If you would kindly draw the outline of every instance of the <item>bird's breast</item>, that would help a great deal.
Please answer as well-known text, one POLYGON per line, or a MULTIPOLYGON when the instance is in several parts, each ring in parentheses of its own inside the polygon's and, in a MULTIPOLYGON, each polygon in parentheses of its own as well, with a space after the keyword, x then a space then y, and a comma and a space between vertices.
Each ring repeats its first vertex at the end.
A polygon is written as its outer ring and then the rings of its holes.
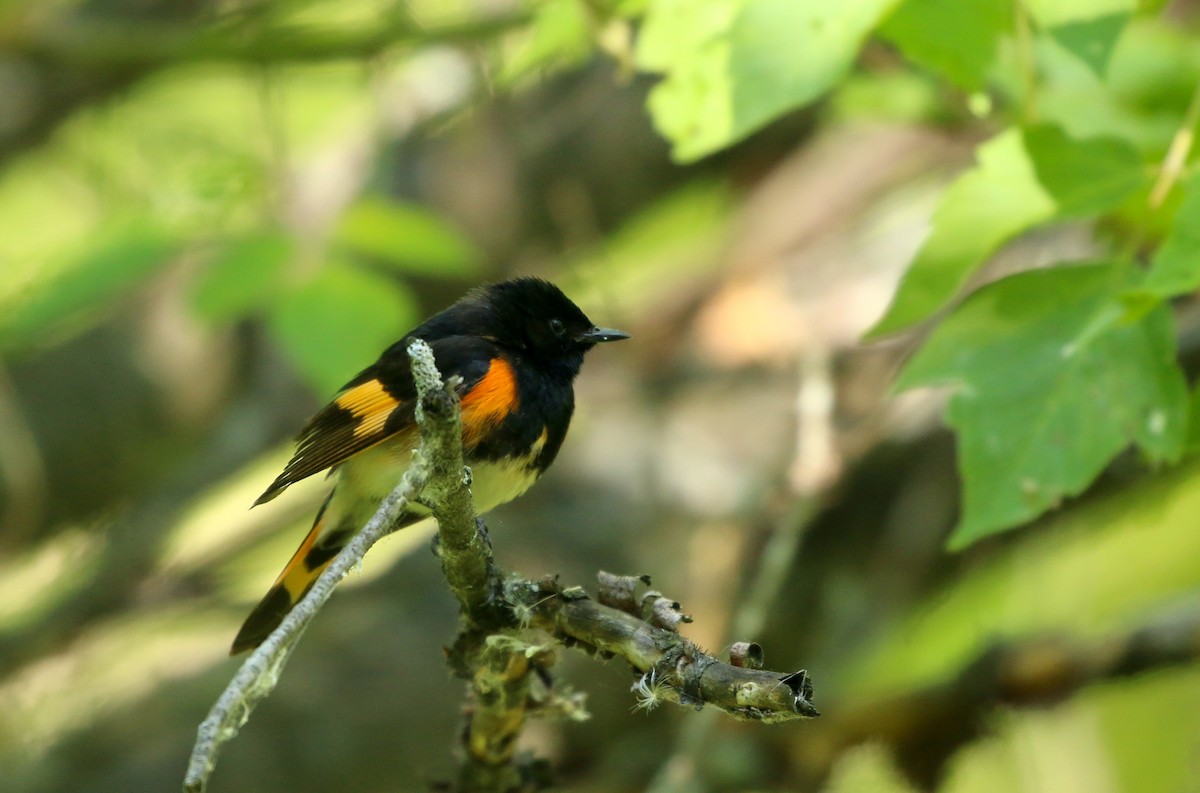
POLYGON ((472 463, 472 493, 474 506, 477 513, 484 513, 523 494, 538 479, 543 469, 536 464, 549 435, 545 429, 525 453, 496 459, 483 460, 472 463))
MULTIPOLYGON (((412 461, 412 453, 418 439, 411 435, 391 439, 356 455, 338 468, 338 492, 334 500, 350 499, 362 506, 354 511, 365 521, 379 504, 398 484, 412 461)), ((481 514, 522 494, 536 481, 542 470, 536 463, 549 438, 549 430, 544 430, 523 453, 492 459, 468 459, 472 474, 471 489, 475 511, 481 514)))

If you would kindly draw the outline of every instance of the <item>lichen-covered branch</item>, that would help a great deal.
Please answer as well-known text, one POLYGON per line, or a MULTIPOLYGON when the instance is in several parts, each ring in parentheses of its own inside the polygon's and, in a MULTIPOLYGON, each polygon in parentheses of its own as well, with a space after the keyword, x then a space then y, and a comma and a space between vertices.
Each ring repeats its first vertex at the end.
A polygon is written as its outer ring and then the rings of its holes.
POLYGON ((467 709, 463 739, 464 759, 459 772, 458 789, 462 791, 509 791, 527 788, 524 770, 514 761, 515 749, 527 715, 534 708, 545 710, 532 692, 538 666, 545 670, 553 663, 553 651, 543 646, 529 645, 517 638, 504 635, 490 635, 476 658, 476 666, 470 682, 471 702, 467 709))
MULTIPOLYGON (((447 388, 434 391, 418 405, 417 417, 430 467, 430 480, 425 499, 431 506, 438 525, 438 547, 444 574, 468 621, 474 624, 483 621, 486 609, 493 603, 498 579, 494 567, 490 543, 474 512, 470 488, 470 472, 463 463, 461 418, 452 381, 447 388)), ((430 359, 428 366, 431 370, 421 376, 441 378, 430 359)), ((414 359, 414 372, 426 363, 414 359)))
MULTIPOLYGON (((568 644, 620 657, 645 676, 642 684, 654 696, 698 708, 709 704, 740 720, 776 723, 820 715, 812 702, 812 688, 807 672, 781 673, 725 663, 667 627, 657 627, 636 615, 592 600, 577 592, 560 593, 550 598, 545 593, 546 585, 533 585, 525 581, 526 593, 517 595, 531 603, 531 622, 568 644)), ((660 609, 659 598, 651 597, 646 605, 660 609)), ((521 588, 510 583, 507 589, 516 593, 521 588)))
POLYGON ((522 767, 514 760, 516 741, 531 710, 573 718, 586 717, 577 696, 554 688, 550 674, 556 642, 623 658, 642 676, 638 688, 642 705, 664 699, 699 708, 708 703, 741 720, 779 722, 817 715, 807 673, 781 674, 760 670, 762 649, 746 647, 733 655, 734 664, 722 662, 675 632, 680 623, 690 622, 678 604, 654 590, 635 595, 650 579, 600 574, 600 602, 593 601, 578 587, 565 590, 552 581, 535 583, 516 575, 504 576, 494 565, 490 542, 472 507, 469 472, 463 465, 461 421, 454 380, 444 385, 428 345, 417 339, 408 348, 418 393, 416 416, 422 441, 401 483, 268 639, 246 660, 201 725, 183 786, 188 793, 204 791, 221 745, 235 736, 257 703, 270 693, 300 636, 342 577, 360 563, 369 547, 391 531, 407 504, 428 504, 439 524, 437 548, 448 584, 461 605, 463 624, 449 659, 456 672, 470 681, 471 701, 462 740, 463 760, 456 789, 502 793, 536 787, 536 767, 522 767), (544 629, 554 640, 545 645, 528 642, 520 635, 527 628, 544 629))

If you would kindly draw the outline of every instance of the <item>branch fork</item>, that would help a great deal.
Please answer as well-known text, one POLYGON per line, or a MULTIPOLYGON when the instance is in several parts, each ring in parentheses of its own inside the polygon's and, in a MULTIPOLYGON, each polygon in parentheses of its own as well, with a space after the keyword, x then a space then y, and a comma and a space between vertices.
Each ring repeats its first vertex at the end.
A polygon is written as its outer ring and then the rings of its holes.
POLYGON ((437 550, 447 582, 461 608, 462 628, 447 656, 452 668, 468 681, 472 699, 461 741, 462 762, 454 790, 510 792, 544 786, 544 764, 517 759, 516 741, 528 715, 564 716, 576 720, 587 718, 580 695, 556 687, 549 671, 556 658, 555 643, 623 659, 642 677, 637 691, 699 708, 709 703, 738 719, 773 723, 817 716, 807 672, 784 674, 761 670, 762 651, 757 645, 731 651, 730 664, 720 661, 677 633, 679 624, 692 621, 676 602, 649 588, 650 579, 600 573, 598 602, 579 587, 561 587, 555 578, 537 583, 496 568, 485 525, 475 517, 471 499, 469 469, 464 466, 456 379, 444 384, 427 343, 414 339, 408 349, 418 393, 417 418, 422 440, 408 472, 366 525, 338 555, 271 636, 246 659, 199 728, 184 782, 185 793, 203 793, 222 744, 234 738, 257 704, 271 692, 300 636, 344 575, 358 566, 371 545, 393 530, 408 503, 429 503, 438 523, 437 550), (526 639, 530 628, 540 629, 545 640, 539 644, 526 639))

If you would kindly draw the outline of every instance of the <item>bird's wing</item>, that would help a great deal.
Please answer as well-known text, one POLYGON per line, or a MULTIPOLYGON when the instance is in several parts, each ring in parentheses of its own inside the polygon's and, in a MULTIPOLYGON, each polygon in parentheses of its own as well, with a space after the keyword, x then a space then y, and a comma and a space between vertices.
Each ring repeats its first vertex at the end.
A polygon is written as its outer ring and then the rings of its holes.
MULTIPOLYGON (((405 346, 396 343, 377 361, 344 386, 333 400, 316 414, 299 433, 295 453, 283 471, 257 500, 255 505, 270 501, 292 484, 343 462, 354 455, 398 434, 415 428, 416 391, 405 346)), ((464 436, 468 441, 472 428, 481 424, 470 420, 470 413, 497 412, 502 401, 516 399, 511 367, 506 363, 492 343, 475 337, 455 336, 431 342, 435 360, 444 380, 456 375, 463 378, 457 389, 463 401, 464 436)))

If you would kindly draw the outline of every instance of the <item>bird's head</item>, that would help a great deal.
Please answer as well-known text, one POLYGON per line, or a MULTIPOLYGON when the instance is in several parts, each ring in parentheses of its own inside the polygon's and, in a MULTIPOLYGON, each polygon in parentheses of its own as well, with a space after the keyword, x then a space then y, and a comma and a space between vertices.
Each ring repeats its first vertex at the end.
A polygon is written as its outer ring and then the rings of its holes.
POLYGON ((475 318, 474 324, 480 328, 479 335, 525 355, 536 361, 577 372, 584 353, 596 344, 628 338, 628 334, 618 330, 598 327, 556 286, 539 278, 521 277, 488 285, 472 292, 463 301, 475 318))

